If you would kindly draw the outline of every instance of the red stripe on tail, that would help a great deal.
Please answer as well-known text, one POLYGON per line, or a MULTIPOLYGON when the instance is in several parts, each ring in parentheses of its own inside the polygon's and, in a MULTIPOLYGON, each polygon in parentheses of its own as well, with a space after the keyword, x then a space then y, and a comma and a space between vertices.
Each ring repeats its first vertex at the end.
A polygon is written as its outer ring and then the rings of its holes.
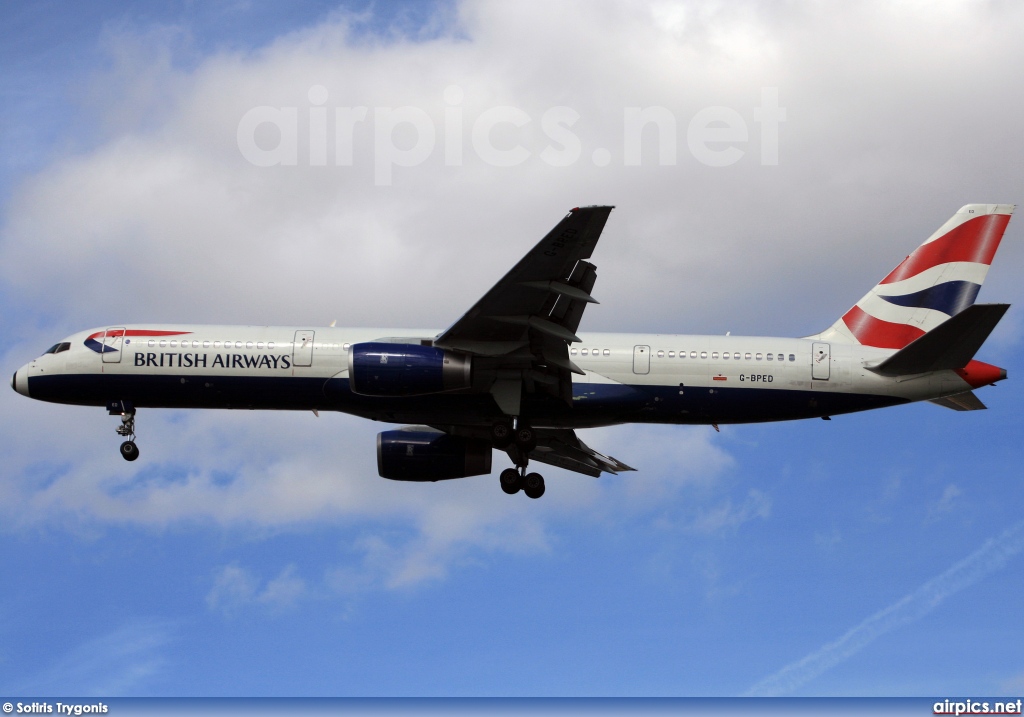
POLYGON ((909 256, 880 283, 887 284, 907 279, 935 266, 952 262, 974 262, 990 265, 1011 216, 1004 214, 989 214, 972 219, 962 224, 936 240, 922 245, 909 256))
POLYGON ((910 325, 887 322, 872 316, 855 305, 841 319, 861 344, 881 348, 900 349, 926 332, 918 328, 910 325))

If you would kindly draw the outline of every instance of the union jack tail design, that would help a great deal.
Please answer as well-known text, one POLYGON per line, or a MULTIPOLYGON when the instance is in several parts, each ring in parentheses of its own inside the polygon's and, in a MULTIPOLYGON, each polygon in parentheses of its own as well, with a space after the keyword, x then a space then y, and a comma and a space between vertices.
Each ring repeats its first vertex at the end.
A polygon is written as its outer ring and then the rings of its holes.
POLYGON ((974 303, 1009 221, 1015 205, 971 204, 962 208, 825 332, 821 336, 830 340, 851 342, 881 348, 900 349, 974 303))

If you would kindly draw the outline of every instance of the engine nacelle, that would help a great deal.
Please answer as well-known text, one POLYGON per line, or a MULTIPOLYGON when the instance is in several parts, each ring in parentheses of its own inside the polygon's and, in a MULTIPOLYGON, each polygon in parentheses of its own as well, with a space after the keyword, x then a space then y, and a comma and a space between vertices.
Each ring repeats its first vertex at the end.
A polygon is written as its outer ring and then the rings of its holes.
POLYGON ((349 377, 351 390, 356 394, 372 396, 407 396, 424 395, 466 388, 471 386, 471 357, 430 346, 376 342, 367 342, 353 345, 349 354, 349 377))
POLYGON ((377 458, 379 475, 384 478, 402 481, 433 481, 460 478, 491 473, 492 448, 488 441, 466 438, 428 430, 405 430, 379 432, 377 439, 377 458))

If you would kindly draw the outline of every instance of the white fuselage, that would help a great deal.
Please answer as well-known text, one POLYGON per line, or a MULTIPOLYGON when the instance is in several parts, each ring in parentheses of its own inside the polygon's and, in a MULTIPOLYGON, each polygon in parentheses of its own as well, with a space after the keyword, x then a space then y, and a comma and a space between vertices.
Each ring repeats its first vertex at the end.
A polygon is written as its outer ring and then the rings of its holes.
MULTIPOLYGON (((404 399, 357 396, 348 389, 348 352, 351 345, 375 340, 417 345, 439 335, 436 330, 361 328, 182 325, 147 325, 93 329, 66 338, 67 349, 42 355, 17 371, 11 385, 22 394, 52 402, 104 405, 123 400, 135 407, 256 408, 306 410, 336 410, 394 422, 416 420, 426 405, 453 416, 465 408, 469 422, 487 422, 489 414, 501 415, 486 391, 465 391, 404 399)), ((636 421, 674 423, 728 423, 822 416, 951 395, 973 388, 953 370, 891 378, 866 369, 894 351, 852 344, 788 338, 696 335, 583 333, 570 350, 570 360, 587 374, 573 376, 573 405, 570 411, 540 403, 529 406, 535 425, 582 426, 636 421)))

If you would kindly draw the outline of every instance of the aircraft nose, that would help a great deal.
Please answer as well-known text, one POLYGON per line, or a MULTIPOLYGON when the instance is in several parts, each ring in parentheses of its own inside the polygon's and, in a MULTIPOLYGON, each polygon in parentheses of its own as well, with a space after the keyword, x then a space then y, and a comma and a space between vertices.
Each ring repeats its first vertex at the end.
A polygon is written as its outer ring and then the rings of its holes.
POLYGON ((16 371, 12 377, 11 385, 13 390, 27 397, 29 396, 27 376, 27 370, 25 366, 23 366, 16 371))

